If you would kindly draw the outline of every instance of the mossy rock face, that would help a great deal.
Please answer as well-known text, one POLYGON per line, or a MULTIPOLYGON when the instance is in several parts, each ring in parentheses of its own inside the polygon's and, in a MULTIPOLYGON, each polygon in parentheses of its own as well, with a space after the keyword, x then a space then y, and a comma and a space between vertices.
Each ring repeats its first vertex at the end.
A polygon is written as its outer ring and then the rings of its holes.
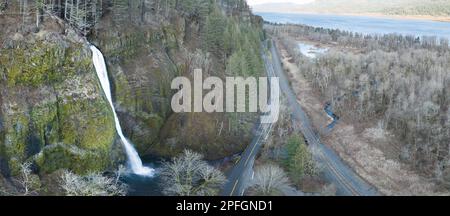
POLYGON ((97 35, 92 39, 102 51, 106 58, 110 78, 112 86, 114 103, 119 118, 126 137, 130 139, 140 154, 144 154, 158 139, 159 133, 170 113, 170 104, 172 93, 170 86, 172 79, 178 75, 178 66, 173 64, 178 61, 177 56, 171 53, 177 53, 184 36, 178 31, 184 31, 182 25, 185 23, 180 21, 175 24, 169 24, 155 28, 147 27, 143 28, 137 27, 126 27, 132 29, 119 29, 122 27, 110 26, 115 31, 99 31, 97 35))
POLYGON ((35 162, 40 173, 49 173, 62 168, 70 169, 78 173, 86 173, 86 171, 102 171, 112 163, 110 157, 116 134, 112 112, 101 88, 91 60, 91 52, 87 46, 60 36, 49 40, 39 40, 31 34, 32 40, 16 41, 14 46, 0 50, 0 105, 0 157, 8 166, 1 171, 7 175, 18 175, 20 164, 27 161, 35 162))
POLYGON ((39 168, 41 172, 46 173, 51 173, 60 169, 67 169, 80 174, 86 174, 90 172, 101 170, 108 166, 110 162, 107 152, 85 150, 76 146, 72 145, 58 144, 50 145, 45 147, 39 154, 35 155, 34 159, 39 168))
POLYGON ((97 92, 101 92, 101 90, 97 85, 97 84, 94 78, 91 83, 82 83, 90 78, 89 77, 83 76, 82 77, 70 80, 70 83, 64 83, 56 88, 62 88, 57 92, 64 92, 64 88, 69 86, 82 91, 78 92, 67 92, 58 102, 58 109, 60 133, 60 138, 63 143, 71 143, 76 145, 80 148, 90 150, 98 150, 105 151, 109 149, 115 136, 115 130, 112 112, 108 104, 97 92), (81 95, 86 94, 80 98, 79 95, 81 95))
MULTIPOLYGON (((159 20, 150 24, 118 26, 106 20, 91 39, 102 51, 106 58, 113 91, 114 103, 117 112, 125 135, 131 140, 141 155, 146 154, 165 157, 174 156, 181 152, 186 148, 192 149, 203 154, 209 159, 215 159, 228 156, 242 151, 252 139, 252 131, 256 118, 253 114, 231 117, 226 114, 209 114, 205 113, 192 115, 185 121, 183 114, 175 114, 171 112, 171 99, 174 92, 170 88, 172 80, 177 76, 190 76, 193 65, 193 54, 201 50, 205 43, 203 35, 206 31, 200 27, 199 20, 186 19, 179 16, 164 21, 159 20), (179 124, 182 121, 186 124, 179 124)), ((216 59, 210 58, 210 66, 215 69, 211 73, 220 77, 225 75, 225 66, 222 57, 216 59)), ((241 40, 248 39, 259 45, 257 33, 244 35, 240 33, 241 40)), ((246 46, 251 51, 254 47, 246 46)), ((254 53, 258 53, 257 47, 254 53)))
POLYGON ((68 44, 63 42, 60 44, 56 44, 39 41, 32 44, 22 43, 11 49, 3 50, 0 57, 0 61, 3 66, 3 75, 6 79, 9 86, 15 86, 19 85, 23 86, 40 87, 54 83, 63 81, 65 78, 70 77, 81 71, 89 71, 92 64, 90 60, 82 57, 82 46, 78 44, 68 44))

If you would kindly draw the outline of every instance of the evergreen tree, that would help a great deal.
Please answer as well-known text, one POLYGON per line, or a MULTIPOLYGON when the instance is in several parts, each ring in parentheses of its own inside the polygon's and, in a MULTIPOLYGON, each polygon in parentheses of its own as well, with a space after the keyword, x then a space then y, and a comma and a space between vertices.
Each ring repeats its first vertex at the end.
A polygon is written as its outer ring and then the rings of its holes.
POLYGON ((218 8, 215 8, 211 14, 207 17, 205 31, 205 49, 215 55, 218 59, 223 59, 225 55, 224 54, 224 35, 226 24, 226 19, 221 13, 218 8))
POLYGON ((313 157, 306 144, 303 138, 302 138, 297 135, 292 135, 289 139, 286 145, 287 155, 285 162, 285 164, 288 168, 292 180, 297 182, 302 180, 305 176, 312 176, 316 175, 316 169, 313 157))

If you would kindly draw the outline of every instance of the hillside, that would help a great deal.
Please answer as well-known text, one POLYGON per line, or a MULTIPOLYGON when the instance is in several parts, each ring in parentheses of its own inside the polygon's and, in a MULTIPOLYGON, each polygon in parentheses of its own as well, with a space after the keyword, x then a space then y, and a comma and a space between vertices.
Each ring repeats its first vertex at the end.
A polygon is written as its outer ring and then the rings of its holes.
POLYGON ((256 122, 255 114, 234 115, 221 113, 175 114, 170 107, 171 97, 175 92, 170 89, 171 80, 177 76, 191 76, 194 69, 201 68, 204 74, 225 77, 231 68, 239 68, 234 73, 243 76, 251 76, 263 72, 259 55, 262 36, 262 19, 252 15, 244 0, 223 1, 201 0, 123 0, 37 1, 2 1, 0 5, 0 106, 0 195, 2 191, 4 177, 10 182, 22 173, 24 163, 30 163, 30 175, 38 179, 40 191, 50 194, 58 193, 52 190, 61 169, 84 175, 89 173, 115 170, 118 164, 125 162, 123 151, 115 129, 113 115, 99 84, 92 61, 92 56, 88 42, 98 47, 105 57, 111 82, 114 104, 125 134, 134 144, 140 155, 150 155, 156 158, 167 158, 178 155, 185 149, 191 149, 202 154, 208 159, 219 159, 242 151, 251 139, 251 130, 256 122))
POLYGON ((419 16, 450 16, 450 1, 444 0, 430 0, 426 1, 416 0, 397 0, 387 1, 365 0, 319 0, 308 4, 287 4, 283 3, 274 5, 275 4, 268 4, 256 5, 252 8, 257 12, 297 12, 320 13, 347 14, 373 14, 384 15, 419 16))

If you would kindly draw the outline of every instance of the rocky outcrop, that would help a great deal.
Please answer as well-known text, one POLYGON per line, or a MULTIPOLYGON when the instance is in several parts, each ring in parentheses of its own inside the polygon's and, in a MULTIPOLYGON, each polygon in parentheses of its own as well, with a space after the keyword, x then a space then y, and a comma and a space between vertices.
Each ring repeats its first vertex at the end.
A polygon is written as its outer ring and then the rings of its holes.
MULTIPOLYGON (((212 35, 206 35, 226 28, 227 23, 240 20, 243 26, 251 25, 247 29, 257 28, 261 24, 261 20, 254 17, 243 9, 238 11, 237 7, 245 7, 238 4, 219 3, 223 11, 217 12, 213 9, 218 5, 205 6, 207 1, 196 0, 184 1, 175 7, 168 4, 152 5, 155 1, 145 1, 145 7, 129 7, 126 14, 132 14, 126 20, 118 19, 117 14, 110 11, 106 13, 90 38, 102 51, 106 57, 114 94, 115 106, 127 137, 133 142, 140 154, 147 154, 162 157, 173 157, 187 148, 204 154, 207 159, 215 159, 225 157, 242 151, 251 139, 253 127, 256 121, 256 115, 250 114, 241 114, 237 116, 222 114, 173 114, 170 105, 172 96, 174 92, 170 89, 171 81, 177 76, 191 77, 193 69, 201 68, 208 74, 225 78, 226 59, 224 42, 224 34, 212 35), (208 20, 221 19, 222 26, 211 27, 208 20), (209 43, 210 38, 218 42, 212 46, 216 50, 210 50, 209 43), (210 61, 208 66, 197 63, 203 61, 210 61), (198 6, 192 8, 186 7, 187 3, 198 6)), ((234 40, 246 40, 242 34, 242 38, 234 40)), ((238 23, 235 28, 240 28, 238 23)), ((259 54, 259 49, 254 51, 259 54)))
POLYGON ((64 35, 44 29, 37 33, 31 33, 25 36, 17 34, 7 38, 0 52, 0 157, 2 172, 6 175, 18 175, 20 164, 26 161, 34 162, 35 168, 42 173, 50 173, 61 168, 71 169, 79 173, 84 173, 91 170, 104 170, 111 162, 110 157, 115 136, 114 122, 111 110, 100 89, 91 60, 91 54, 85 42, 72 34, 64 35))
POLYGON ((118 114, 127 137, 132 140, 138 151, 142 153, 158 138, 160 130, 171 112, 170 101, 172 93, 170 89, 171 80, 178 74, 178 66, 172 58, 178 58, 169 55, 168 50, 170 46, 177 46, 177 41, 181 34, 175 31, 183 27, 171 25, 158 28, 150 26, 130 29, 123 27, 118 27, 108 26, 107 28, 115 29, 110 31, 104 31, 100 29, 96 37, 92 39, 102 50, 107 60, 108 69, 112 86, 116 110, 118 114))
MULTIPOLYGON (((259 53, 260 20, 256 22, 243 1, 214 3, 201 0, 175 1, 149 0, 137 1, 127 0, 109 1, 105 0, 100 15, 90 30, 87 39, 98 47, 105 55, 113 91, 114 104, 126 136, 134 143, 140 153, 166 157, 174 156, 186 148, 201 152, 210 160, 242 151, 251 138, 251 131, 254 125, 256 115, 200 114, 173 114, 170 107, 171 98, 174 93, 170 88, 172 78, 182 75, 190 77, 194 68, 203 68, 206 74, 225 77, 228 58, 239 50, 249 50, 249 43, 255 44, 253 53, 259 53)), ((122 158, 122 148, 116 140, 113 115, 103 94, 96 76, 85 37, 80 36, 88 31, 75 32, 74 27, 55 15, 46 13, 41 16, 39 27, 35 26, 34 18, 23 18, 27 16, 2 15, 0 38, 0 171, 5 176, 18 175, 20 164, 27 161, 33 162, 33 171, 41 174, 41 179, 56 170, 67 169, 80 173, 103 170, 122 158)), ((18 7, 12 5, 6 10, 14 10, 18 11, 18 7)))

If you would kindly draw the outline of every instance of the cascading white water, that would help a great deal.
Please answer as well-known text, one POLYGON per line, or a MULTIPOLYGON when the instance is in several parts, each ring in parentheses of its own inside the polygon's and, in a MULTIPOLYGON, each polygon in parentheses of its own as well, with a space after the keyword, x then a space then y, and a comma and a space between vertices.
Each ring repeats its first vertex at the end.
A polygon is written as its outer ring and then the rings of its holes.
POLYGON ((131 170, 134 174, 145 176, 152 176, 154 172, 154 169, 147 167, 143 166, 142 161, 137 152, 133 146, 124 135, 116 112, 113 104, 110 86, 107 70, 103 55, 100 50, 99 50, 94 46, 90 44, 90 48, 93 54, 93 62, 99 79, 101 83, 102 88, 113 111, 115 122, 115 126, 118 134, 124 146, 130 164, 131 170))

